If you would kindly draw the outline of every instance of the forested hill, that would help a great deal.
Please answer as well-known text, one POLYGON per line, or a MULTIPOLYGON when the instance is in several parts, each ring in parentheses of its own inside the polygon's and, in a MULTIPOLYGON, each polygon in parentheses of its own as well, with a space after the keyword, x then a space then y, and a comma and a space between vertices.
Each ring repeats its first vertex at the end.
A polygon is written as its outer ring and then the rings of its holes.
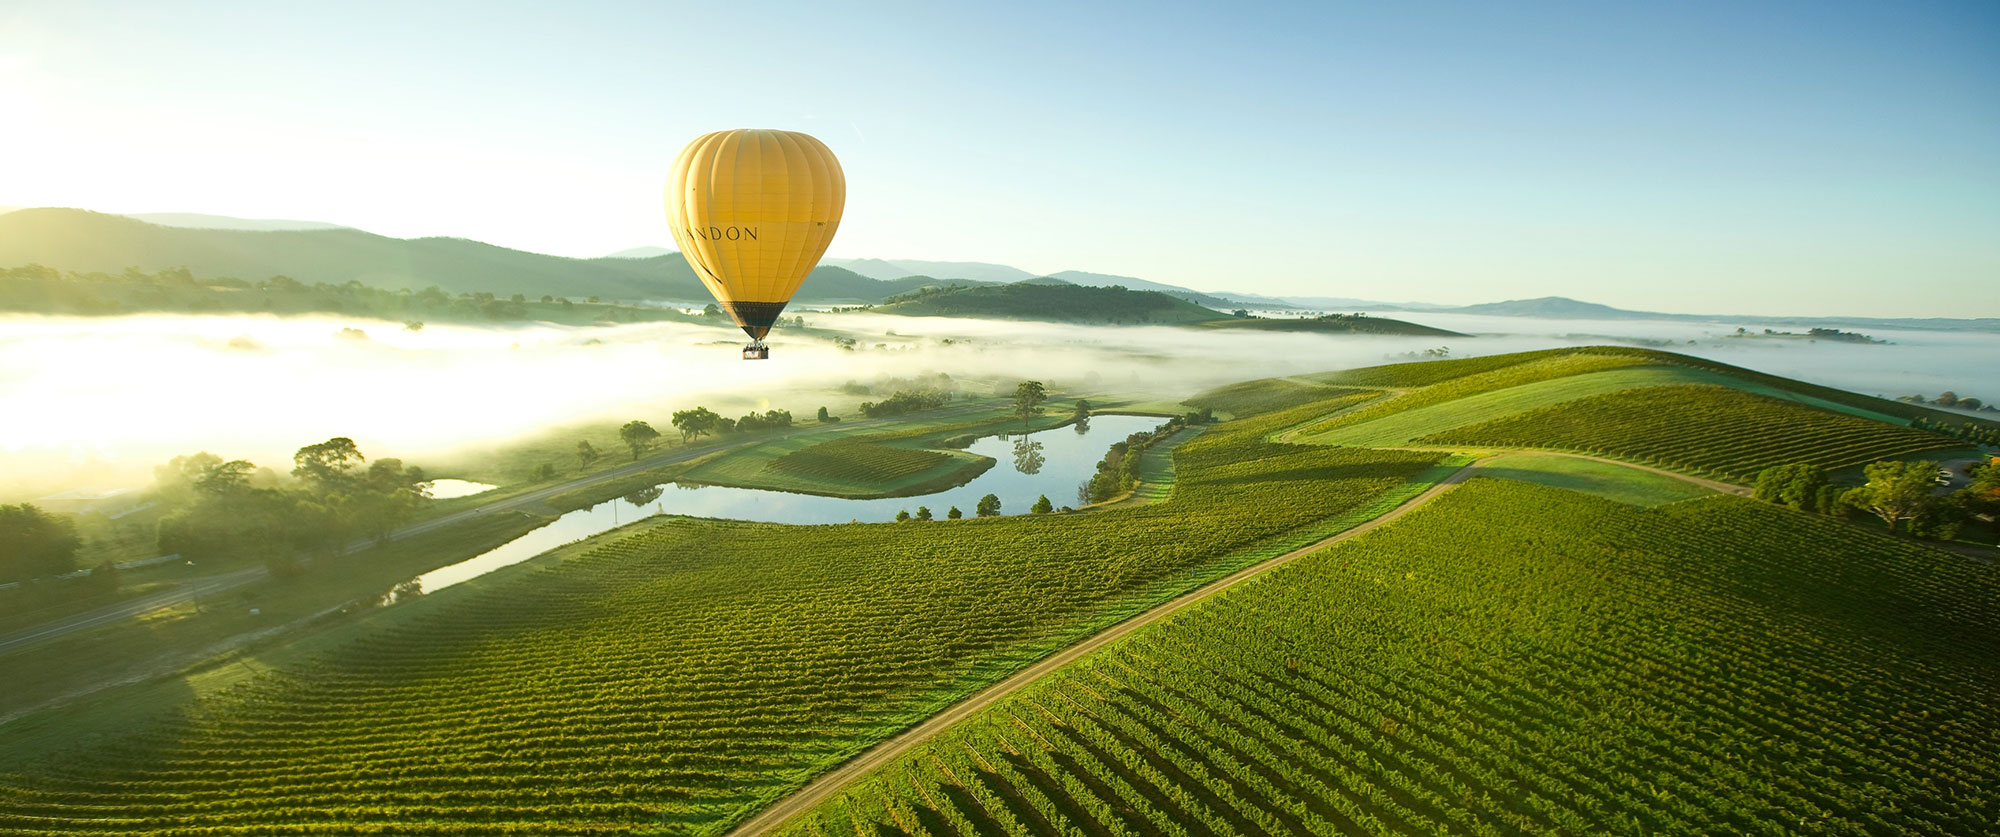
MULTIPOLYGON (((351 229, 259 231, 165 227, 122 216, 69 209, 26 209, 0 215, 0 268, 39 264, 67 272, 120 274, 130 266, 149 272, 184 267, 200 278, 230 277, 253 282, 284 275, 306 284, 344 284, 353 280, 375 288, 420 290, 434 285, 448 293, 483 292, 505 297, 519 293, 534 299, 546 294, 573 298, 706 300, 709 295, 679 254, 642 259, 575 259, 525 252, 457 238, 398 239, 351 229)), ((929 279, 875 280, 838 267, 820 266, 808 278, 795 299, 804 302, 873 302, 926 285, 929 279)))
POLYGON ((1231 316, 1167 293, 1127 289, 1119 286, 1099 287, 1074 285, 1058 278, 1046 277, 1004 285, 928 286, 888 300, 875 311, 910 316, 936 316, 1120 324, 1165 324, 1197 327, 1298 332, 1462 336, 1456 333, 1392 319, 1341 315, 1320 318, 1276 319, 1231 316))
POLYGON ((1030 281, 1012 284, 923 288, 888 299, 876 312, 915 316, 947 316, 996 319, 1012 319, 1129 324, 1187 324, 1220 318, 1226 315, 1182 299, 1158 292, 1129 290, 1121 287, 1086 287, 1055 281, 1030 281))

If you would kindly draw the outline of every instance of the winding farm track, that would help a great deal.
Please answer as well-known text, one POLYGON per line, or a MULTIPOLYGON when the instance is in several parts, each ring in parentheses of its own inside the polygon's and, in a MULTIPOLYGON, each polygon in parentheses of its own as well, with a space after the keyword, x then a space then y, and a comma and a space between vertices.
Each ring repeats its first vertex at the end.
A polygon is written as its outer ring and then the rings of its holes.
POLYGON ((1457 470, 1431 488, 1382 515, 1343 532, 1244 569, 1146 611, 1040 661, 950 707, 893 738, 879 744, 764 809, 729 832, 727 837, 755 837, 773 832, 795 816, 809 810, 857 780, 905 754, 946 729, 1013 694, 1038 679, 1106 645, 1272 569, 1396 521, 1475 475, 1480 466, 1516 455, 1551 455, 1616 465, 1666 476, 1722 493, 1746 497, 1751 491, 1745 487, 1603 457, 1550 451, 1522 450, 1501 452, 1486 456, 1457 470))
POLYGON ((1382 515, 1340 533, 1241 570, 1135 616, 1056 653, 979 692, 866 751, 764 809, 729 832, 729 837, 749 837, 771 833, 795 816, 814 807, 858 779, 901 756, 956 723, 1000 701, 1038 679, 1106 645, 1268 571, 1390 523, 1423 506, 1473 475, 1478 461, 1458 469, 1426 491, 1382 515))

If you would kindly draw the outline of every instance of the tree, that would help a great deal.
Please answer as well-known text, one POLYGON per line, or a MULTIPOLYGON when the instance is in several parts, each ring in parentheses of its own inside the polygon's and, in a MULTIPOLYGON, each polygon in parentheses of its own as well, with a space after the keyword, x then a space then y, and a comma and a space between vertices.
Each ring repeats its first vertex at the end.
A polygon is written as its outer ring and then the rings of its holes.
POLYGON ((1025 434, 1015 438, 1012 448, 1014 466, 1019 473, 1031 475, 1038 474, 1046 461, 1043 451, 1044 447, 1043 443, 1033 439, 1031 435, 1025 434))
POLYGON ((1072 418, 1079 420, 1087 420, 1090 415, 1092 408, 1088 400, 1080 399, 1074 403, 1072 418))
POLYGON ((577 454, 582 468, 587 469, 602 455, 587 441, 578 441, 577 454))
POLYGON ((680 432, 685 443, 706 435, 712 435, 720 429, 722 417, 705 407, 698 407, 673 413, 671 422, 680 432))
POLYGON ((934 519, 932 513, 927 506, 919 506, 915 516, 918 521, 930 521, 934 519))
POLYGON ((199 494, 207 496, 222 496, 236 493, 248 489, 251 475, 255 470, 253 463, 245 460, 234 460, 206 466, 195 479, 192 487, 199 494))
POLYGON ((911 516, 907 509, 899 509, 895 517, 896 522, 900 523, 909 521, 911 516))
POLYGON ((638 460, 642 453, 650 449, 661 434, 646 422, 641 420, 633 420, 622 426, 619 432, 620 439, 630 448, 634 462, 638 460))
POLYGON ((557 470, 554 464, 545 462, 537 466, 534 471, 532 477, 534 481, 545 481, 553 479, 556 476, 557 470))
POLYGON ((1030 511, 1033 514, 1047 514, 1053 511, 1053 505, 1046 495, 1041 495, 1035 503, 1031 506, 1030 511))
POLYGON ((958 520, 963 517, 963 513, 956 505, 949 508, 947 515, 947 519, 954 520, 958 520))
POLYGON ((293 475, 307 482, 322 496, 343 492, 351 480, 350 471, 365 459, 353 441, 346 437, 335 437, 324 442, 300 448, 295 453, 293 475))
POLYGON ((1799 511, 1820 511, 1820 490, 1828 484, 1828 477, 1824 468, 1806 463, 1772 466, 1761 471, 1753 489, 1753 498, 1787 506, 1799 511))
POLYGON ((1935 405, 1948 408, 1958 406, 1959 399, 1955 392, 1947 390, 1939 395, 1933 402, 1935 405))
POLYGON ((704 307, 702 316, 709 319, 720 319, 723 315, 722 311, 715 303, 710 303, 704 307))
POLYGON ((989 493, 981 498, 976 505, 975 512, 978 517, 990 517, 999 515, 1002 507, 1001 500, 994 494, 989 493))
POLYGON ((36 578, 61 575, 75 569, 74 553, 80 543, 73 524, 69 519, 48 514, 32 504, 0 505, 0 583, 25 581, 36 578))
POLYGON ((1037 381, 1023 381, 1017 385, 1014 394, 1014 413, 1023 418, 1024 423, 1041 412, 1041 404, 1046 398, 1046 390, 1043 384, 1037 381))
POLYGON ((1935 461, 1902 462, 1896 461, 1879 461, 1863 469, 1868 483, 1847 493, 1848 502, 1881 518, 1893 533, 1900 524, 1914 519, 1936 501, 1933 491, 1939 466, 1935 461))
POLYGON ((664 494, 664 487, 655 485, 636 490, 622 498, 629 504, 637 508, 642 508, 659 500, 664 494))
POLYGON ((1248 318, 1251 314, 1247 309, 1239 308, 1233 310, 1231 313, 1234 318, 1248 318))
POLYGON ((820 406, 817 412, 817 420, 822 423, 829 423, 833 420, 826 406, 820 406))

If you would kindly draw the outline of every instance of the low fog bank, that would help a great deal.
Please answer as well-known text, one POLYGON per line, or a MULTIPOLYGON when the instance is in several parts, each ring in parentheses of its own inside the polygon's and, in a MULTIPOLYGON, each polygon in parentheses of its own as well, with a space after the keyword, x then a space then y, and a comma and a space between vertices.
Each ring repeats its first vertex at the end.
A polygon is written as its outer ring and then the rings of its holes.
POLYGON ((19 498, 72 488, 146 485, 154 465, 201 449, 286 471, 295 448, 334 436, 351 436, 370 457, 393 456, 414 462, 488 448, 540 431, 583 422, 642 418, 665 430, 671 410, 701 404, 725 413, 778 407, 806 417, 824 403, 839 412, 858 399, 835 392, 843 383, 942 371, 956 378, 1041 379, 1063 389, 1090 389, 1168 402, 1225 382, 1399 361, 1441 345, 1457 356, 1623 341, 1674 341, 1671 349, 1870 394, 1897 395, 1955 389, 1961 394, 2000 399, 2000 336, 1949 332, 1869 332, 1894 346, 1726 338, 1734 326, 1683 322, 1540 320, 1441 314, 1396 316, 1482 336, 1471 338, 1356 336, 1075 325, 805 312, 811 326, 839 330, 857 341, 851 350, 820 337, 778 331, 769 362, 741 362, 737 349, 745 338, 732 328, 663 323, 583 327, 431 325, 413 333, 395 323, 334 317, 280 318, 260 316, 0 317, 0 498, 19 498))

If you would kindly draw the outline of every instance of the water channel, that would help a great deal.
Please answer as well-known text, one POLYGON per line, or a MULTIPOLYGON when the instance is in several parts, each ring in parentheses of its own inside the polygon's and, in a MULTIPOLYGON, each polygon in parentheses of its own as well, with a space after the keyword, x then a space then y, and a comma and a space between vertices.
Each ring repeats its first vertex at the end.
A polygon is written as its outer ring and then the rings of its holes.
POLYGON ((1165 419, 1149 416, 1099 415, 1084 422, 1029 434, 998 435, 979 438, 966 450, 995 459, 997 464, 964 485, 922 496, 862 500, 719 486, 685 486, 670 482, 563 515, 555 521, 481 555, 431 571, 415 579, 416 590, 430 593, 533 557, 554 548, 657 513, 793 524, 819 524, 890 521, 900 509, 914 513, 921 505, 942 520, 951 506, 972 517, 978 500, 990 492, 1000 499, 1002 515, 1025 513, 1040 496, 1047 496, 1056 507, 1076 504, 1077 488, 1092 475, 1109 446, 1133 433, 1153 430, 1165 419))

